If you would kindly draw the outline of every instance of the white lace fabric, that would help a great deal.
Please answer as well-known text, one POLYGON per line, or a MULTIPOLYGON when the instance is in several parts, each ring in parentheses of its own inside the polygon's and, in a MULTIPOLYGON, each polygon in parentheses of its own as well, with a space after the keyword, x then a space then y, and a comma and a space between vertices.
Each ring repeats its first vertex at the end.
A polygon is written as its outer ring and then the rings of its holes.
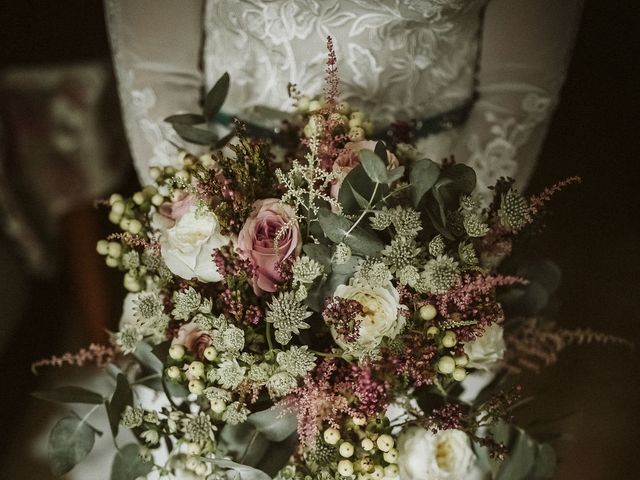
POLYGON ((437 160, 452 153, 478 170, 480 192, 502 175, 514 176, 524 186, 532 170, 564 78, 583 0, 214 0, 179 2, 172 0, 106 0, 106 12, 128 136, 138 173, 143 183, 149 182, 148 166, 173 164, 178 140, 162 119, 177 112, 197 111, 203 93, 227 70, 233 81, 224 111, 259 124, 268 124, 261 107, 283 111, 292 109, 286 86, 291 82, 307 95, 322 93, 327 35, 333 36, 344 99, 367 112, 378 126, 400 119, 421 119, 452 110, 477 95, 477 101, 466 124, 462 128, 425 140, 425 153, 437 160))

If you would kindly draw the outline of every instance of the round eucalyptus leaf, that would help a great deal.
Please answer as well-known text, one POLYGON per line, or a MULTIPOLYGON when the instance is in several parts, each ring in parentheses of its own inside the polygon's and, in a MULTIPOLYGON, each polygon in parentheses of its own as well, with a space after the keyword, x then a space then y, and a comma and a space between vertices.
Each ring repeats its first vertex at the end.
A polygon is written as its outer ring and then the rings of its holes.
POLYGON ((87 456, 93 447, 95 440, 95 432, 91 426, 85 421, 74 415, 70 415, 63 418, 54 426, 50 433, 49 440, 48 451, 50 467, 52 472, 55 476, 61 476, 69 471, 87 456))

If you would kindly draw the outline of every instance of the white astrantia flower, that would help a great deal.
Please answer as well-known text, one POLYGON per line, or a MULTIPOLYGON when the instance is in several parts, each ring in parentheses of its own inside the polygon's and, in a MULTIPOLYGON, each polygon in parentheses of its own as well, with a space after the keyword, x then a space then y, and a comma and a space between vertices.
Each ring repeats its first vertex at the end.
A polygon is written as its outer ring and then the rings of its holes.
POLYGON ((398 313, 403 307, 400 303, 399 293, 390 282, 385 287, 370 287, 359 283, 355 285, 341 285, 336 288, 333 296, 350 300, 354 300, 361 304, 363 312, 360 318, 360 323, 357 340, 353 342, 346 342, 332 327, 332 334, 337 344, 351 354, 357 357, 361 356, 376 349, 384 338, 393 339, 401 332, 405 325, 407 319, 398 313))
POLYGON ((484 335, 464 345, 464 351, 469 358, 468 367, 489 371, 503 358, 505 350, 505 344, 503 336, 503 327, 495 323, 485 329, 484 335))
POLYGON ((435 434, 421 427, 410 427, 399 436, 398 443, 399 456, 397 461, 400 472, 400 478, 404 480, 460 480, 464 479, 475 463, 475 457, 467 434, 459 430, 443 430, 435 434))
POLYGON ((160 229, 160 236, 161 254, 168 268, 176 275, 185 279, 196 278, 203 282, 216 282, 221 281, 223 277, 218 271, 216 265, 213 261, 212 256, 214 250, 228 244, 229 238, 221 234, 218 219, 214 213, 206 209, 198 208, 194 205, 170 227, 160 229))

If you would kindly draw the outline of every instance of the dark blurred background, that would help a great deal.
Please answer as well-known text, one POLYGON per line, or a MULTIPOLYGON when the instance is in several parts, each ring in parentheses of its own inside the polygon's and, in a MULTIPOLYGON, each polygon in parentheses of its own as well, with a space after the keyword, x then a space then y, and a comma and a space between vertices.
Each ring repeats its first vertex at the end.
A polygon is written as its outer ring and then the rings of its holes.
MULTIPOLYGON (((46 445, 47 417, 54 408, 29 400, 28 393, 71 371, 32 375, 29 364, 36 359, 84 346, 90 341, 105 341, 104 325, 115 329, 124 292, 117 274, 104 266, 94 249, 96 240, 110 232, 105 213, 95 210, 92 197, 114 190, 131 191, 136 184, 119 121, 101 2, 94 0, 3 2, 0 12, 0 199, 3 228, 0 238, 0 403, 0 455, 4 478, 48 478, 47 468, 30 444, 46 445), (37 163, 43 152, 52 152, 48 166, 37 163)), ((636 1, 587 1, 568 78, 530 189, 532 193, 567 176, 580 175, 584 183, 561 194, 539 240, 537 254, 554 259, 564 271, 559 319, 565 327, 587 327, 622 336, 640 345, 640 209, 638 153, 640 99, 638 65, 640 58, 640 10, 636 1)), ((640 455, 636 454, 640 433, 640 377, 636 369, 638 354, 619 347, 587 346, 567 349, 559 362, 541 375, 524 378, 527 389, 538 395, 524 421, 536 416, 561 418, 555 426, 566 434, 555 443, 561 460, 556 477, 563 480, 640 479, 640 455)), ((107 472, 95 472, 91 478, 101 479, 107 472)))

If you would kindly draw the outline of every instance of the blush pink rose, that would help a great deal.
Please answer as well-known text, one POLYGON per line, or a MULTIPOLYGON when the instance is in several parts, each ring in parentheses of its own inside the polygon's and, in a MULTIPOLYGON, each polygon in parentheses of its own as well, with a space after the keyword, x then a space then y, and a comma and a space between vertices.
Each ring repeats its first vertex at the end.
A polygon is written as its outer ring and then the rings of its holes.
POLYGON ((186 323, 179 328, 177 334, 172 340, 172 345, 177 344, 184 345, 187 350, 188 350, 199 358, 203 357, 204 350, 213 343, 210 335, 199 328, 199 327, 192 323, 186 323))
POLYGON ((246 259, 250 259, 256 271, 254 278, 254 290, 258 295, 264 292, 276 292, 278 283, 282 282, 282 276, 276 267, 279 263, 293 256, 298 256, 302 248, 302 240, 294 209, 277 199, 264 199, 255 202, 251 213, 239 233, 237 244, 238 252, 246 259))
MULTIPOLYGON (((331 170, 339 176, 332 184, 330 188, 330 197, 337 199, 340 188, 344 179, 350 171, 357 167, 360 163, 358 156, 358 152, 363 149, 374 151, 377 142, 373 140, 365 140, 363 141, 347 143, 343 151, 336 159, 331 170)), ((395 168, 399 166, 399 162, 396 156, 387 150, 387 164, 388 168, 395 168)))

